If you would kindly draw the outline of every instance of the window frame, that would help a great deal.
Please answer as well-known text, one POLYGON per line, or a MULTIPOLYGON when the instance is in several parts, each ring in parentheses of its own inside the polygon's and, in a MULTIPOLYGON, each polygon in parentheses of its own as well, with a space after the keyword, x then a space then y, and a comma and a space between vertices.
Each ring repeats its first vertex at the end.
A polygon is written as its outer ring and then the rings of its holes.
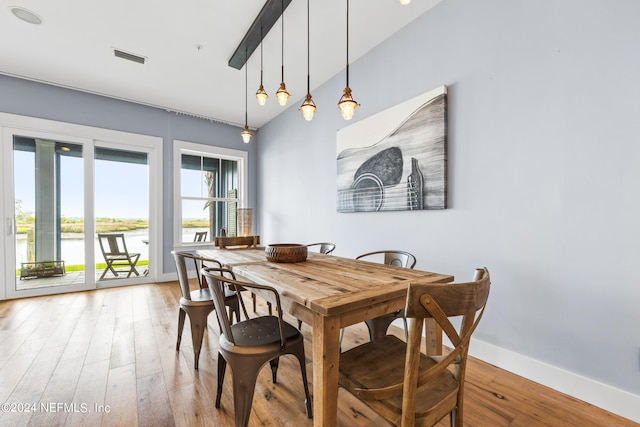
MULTIPOLYGON (((220 159, 238 161, 238 190, 237 203, 238 207, 246 207, 248 196, 247 186, 248 180, 248 152, 246 151, 198 143, 189 142, 180 140, 173 140, 173 172, 174 220, 173 218, 174 239, 174 247, 179 247, 200 246, 206 243, 182 242, 182 224, 183 220, 182 215, 182 203, 185 198, 193 200, 193 196, 182 196, 181 174, 182 156, 184 154, 198 156, 203 156, 220 159)), ((215 197, 210 200, 217 202, 223 202, 232 200, 232 199, 220 197, 215 197)), ((205 244, 211 244, 215 236, 211 236, 212 241, 205 244)))

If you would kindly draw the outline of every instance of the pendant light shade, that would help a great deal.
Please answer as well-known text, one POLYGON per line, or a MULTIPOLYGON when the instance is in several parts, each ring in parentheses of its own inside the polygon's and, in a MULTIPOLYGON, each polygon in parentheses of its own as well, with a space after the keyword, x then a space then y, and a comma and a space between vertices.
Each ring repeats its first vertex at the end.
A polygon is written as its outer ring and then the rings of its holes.
POLYGON ((303 113, 303 117, 308 121, 311 121, 316 110, 316 106, 312 99, 310 92, 310 51, 310 38, 309 21, 310 23, 309 14, 309 0, 307 0, 307 54, 307 66, 308 70, 307 77, 307 94, 305 100, 299 109, 303 113))
POLYGON ((268 98, 268 95, 264 89, 263 85, 261 84, 257 92, 256 93, 256 97, 259 105, 263 106, 265 105, 268 98))
POLYGON ((342 117, 346 120, 350 120, 353 116, 355 110, 359 104, 353 99, 349 85, 349 0, 347 0, 347 6, 346 43, 347 47, 346 50, 347 54, 346 71, 346 86, 343 94, 338 103, 338 108, 340 109, 342 117))
POLYGON ((246 58, 244 63, 245 71, 245 125, 243 131, 240 133, 244 143, 249 143, 252 135, 248 127, 248 116, 247 107, 248 109, 247 100, 248 96, 247 92, 247 88, 248 72, 247 73, 248 66, 248 62, 246 58))
POLYGON ((262 32, 262 26, 259 34, 261 35, 260 42, 260 85, 258 90, 256 93, 256 97, 259 105, 264 106, 267 100, 268 95, 264 89, 263 84, 263 48, 262 44, 263 39, 262 32))
POLYGON ((299 109, 303 114, 303 116, 307 121, 311 121, 316 111, 316 106, 312 99, 311 95, 312 94, 308 93, 305 100, 299 109))
POLYGON ((280 106, 285 106, 287 102, 290 95, 286 89, 285 83, 283 82, 282 82, 277 92, 276 93, 276 97, 280 106))
POLYGON ((344 92, 338 103, 338 108, 340 109, 342 117, 346 120, 350 120, 353 116, 355 110, 358 106, 357 102, 353 100, 351 94, 351 90, 348 86, 344 88, 344 92))
POLYGON ((249 143, 251 139, 252 135, 247 125, 245 124, 244 130, 241 133, 242 138, 244 143, 249 143))
POLYGON ((290 95, 286 89, 284 81, 284 0, 281 0, 281 13, 282 35, 282 67, 281 65, 282 78, 280 86, 276 93, 276 97, 278 102, 281 106, 285 106, 290 95))

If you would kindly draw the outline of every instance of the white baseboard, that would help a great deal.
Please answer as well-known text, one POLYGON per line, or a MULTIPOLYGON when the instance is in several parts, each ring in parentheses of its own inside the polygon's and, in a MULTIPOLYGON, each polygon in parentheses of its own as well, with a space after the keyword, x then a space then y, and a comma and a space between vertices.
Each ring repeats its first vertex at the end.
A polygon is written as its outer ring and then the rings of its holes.
POLYGON ((172 272, 170 273, 164 273, 157 275, 156 280, 158 282, 162 282, 177 281, 178 277, 176 272, 172 272))
POLYGON ((542 362, 482 341, 472 339, 469 354, 476 358, 523 377, 606 410, 635 422, 640 422, 640 396, 610 386, 542 362))

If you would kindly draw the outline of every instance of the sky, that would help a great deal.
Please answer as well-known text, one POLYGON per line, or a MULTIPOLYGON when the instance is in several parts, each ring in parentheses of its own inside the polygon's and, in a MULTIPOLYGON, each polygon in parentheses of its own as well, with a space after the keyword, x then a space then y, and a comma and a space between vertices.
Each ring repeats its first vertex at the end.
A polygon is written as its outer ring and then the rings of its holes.
MULTIPOLYGON (((143 165, 101 160, 95 160, 95 216, 129 219, 147 219, 149 202, 148 195, 148 165, 143 165)), ((63 156, 61 162, 61 214, 68 218, 83 218, 84 183, 81 158, 63 156)), ((21 201, 23 211, 35 212, 35 175, 33 158, 34 154, 20 151, 14 151, 15 199, 21 201)))
MULTIPOLYGON (((95 160, 95 216, 128 219, 148 219, 148 165, 99 160, 95 160)), ((61 156, 61 215, 67 218, 84 218, 83 203, 84 197, 83 160, 77 157, 61 156)), ((21 201, 23 211, 35 212, 35 188, 34 153, 14 150, 15 199, 21 201)), ((207 191, 201 171, 183 170, 181 177, 183 194, 190 196, 199 197, 205 196, 207 191)), ((208 218, 208 212, 203 210, 203 201, 191 201, 183 202, 183 219, 208 218)))

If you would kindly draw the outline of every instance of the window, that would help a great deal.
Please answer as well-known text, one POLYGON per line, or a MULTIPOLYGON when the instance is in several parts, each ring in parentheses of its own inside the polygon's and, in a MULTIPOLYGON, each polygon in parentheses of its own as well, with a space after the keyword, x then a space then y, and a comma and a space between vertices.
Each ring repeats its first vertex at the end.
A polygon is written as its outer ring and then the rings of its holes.
POLYGON ((174 190, 176 194, 174 223, 175 227, 174 241, 176 246, 201 242, 209 242, 222 235, 235 236, 237 232, 236 219, 237 208, 244 206, 246 195, 246 174, 247 152, 179 141, 174 141, 174 190))

